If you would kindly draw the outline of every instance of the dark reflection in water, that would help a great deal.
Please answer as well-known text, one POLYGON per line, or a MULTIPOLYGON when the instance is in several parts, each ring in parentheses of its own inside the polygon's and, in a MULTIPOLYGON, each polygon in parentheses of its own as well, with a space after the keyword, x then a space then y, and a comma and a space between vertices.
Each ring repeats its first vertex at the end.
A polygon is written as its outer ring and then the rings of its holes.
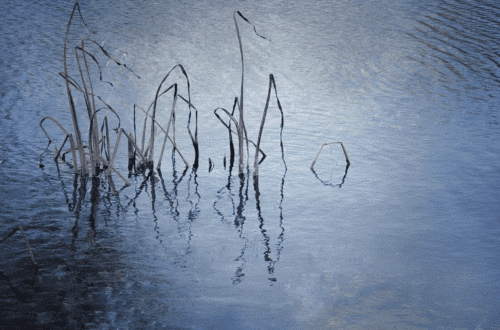
POLYGON ((311 169, 311 170, 317 179, 325 186, 329 186, 341 188, 345 181, 350 164, 347 164, 346 166, 344 175, 340 184, 334 184, 321 178, 320 177, 317 172, 313 169, 311 169))
MULTIPOLYGON (((260 221, 259 227, 263 236, 266 249, 264 253, 264 259, 268 264, 268 272, 271 276, 274 274, 275 264, 279 261, 281 252, 283 245, 285 228, 283 226, 283 205, 282 207, 284 196, 283 192, 285 181, 286 169, 281 181, 280 193, 281 195, 279 206, 280 213, 279 218, 279 227, 281 228, 281 232, 278 237, 277 250, 276 255, 276 259, 274 260, 270 257, 271 253, 270 238, 267 232, 264 228, 264 220, 261 209, 260 200, 259 179, 256 175, 253 178, 254 187, 256 203, 256 208, 258 213, 259 223, 260 221)), ((274 281, 278 280, 274 277, 270 277, 269 280, 274 281)))
POLYGON ((284 188, 286 173, 286 168, 281 180, 279 210, 279 228, 281 229, 276 246, 276 256, 274 260, 271 256, 271 238, 265 227, 265 221, 262 211, 259 184, 259 178, 252 176, 247 167, 247 172, 243 175, 238 175, 237 180, 239 181, 237 197, 235 202, 234 194, 232 192, 232 176, 230 167, 227 184, 218 191, 216 196, 216 200, 213 205, 213 208, 220 217, 223 223, 229 223, 228 218, 219 208, 217 205, 226 195, 232 207, 232 213, 229 217, 234 217, 233 223, 238 232, 238 236, 243 242, 243 246, 238 257, 234 260, 240 263, 236 270, 232 279, 232 284, 240 284, 245 275, 244 270, 246 264, 245 253, 249 245, 250 241, 244 234, 244 227, 246 218, 245 211, 246 204, 250 198, 248 194, 250 177, 253 177, 253 185, 255 197, 255 204, 260 231, 262 235, 265 248, 263 255, 264 261, 268 264, 267 271, 270 276, 268 279, 273 282, 278 280, 273 276, 276 263, 279 261, 283 245, 285 229, 283 225, 283 212, 284 188))

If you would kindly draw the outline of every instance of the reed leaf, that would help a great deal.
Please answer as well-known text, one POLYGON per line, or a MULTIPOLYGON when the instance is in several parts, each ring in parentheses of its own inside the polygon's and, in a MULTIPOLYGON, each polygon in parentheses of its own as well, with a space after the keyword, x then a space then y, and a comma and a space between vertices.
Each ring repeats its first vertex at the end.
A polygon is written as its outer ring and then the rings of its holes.
POLYGON ((350 162, 345 148, 342 142, 336 142, 332 141, 332 142, 323 143, 320 148, 310 167, 311 170, 314 170, 314 167, 317 160, 324 146, 334 144, 340 144, 344 153, 347 165, 350 165, 350 162))
POLYGON ((4 242, 6 240, 10 237, 14 235, 17 231, 20 231, 22 234, 27 247, 28 254, 30 257, 34 265, 37 265, 37 263, 35 259, 31 248, 28 241, 25 233, 22 227, 23 226, 18 226, 16 227, 15 227, 5 236, 1 238, 0 239, 0 243, 4 242))
MULTIPOLYGON (((282 154, 282 159, 285 165, 286 170, 286 164, 284 156, 284 152, 282 135, 284 124, 284 116, 282 108, 279 100, 277 94, 276 86, 274 76, 270 74, 269 82, 269 86, 267 98, 266 103, 264 110, 260 128, 257 143, 257 150, 259 150, 261 139, 262 133, 264 126, 270 99, 272 88, 274 88, 277 104, 281 114, 280 135, 280 143, 282 154)), ((255 153, 254 170, 254 176, 258 176, 258 164, 259 166, 258 157, 258 152, 255 153)))
POLYGON ((77 9, 80 14, 80 17, 83 22, 83 17, 82 17, 78 2, 75 2, 67 25, 64 41, 63 52, 64 76, 66 84, 66 87, 69 105, 75 133, 76 141, 76 146, 79 152, 80 158, 80 163, 82 174, 86 174, 86 161, 83 150, 82 144, 81 135, 76 114, 76 110, 74 104, 69 84, 67 62, 67 46, 69 30, 74 14, 77 9))
MULTIPOLYGON (((238 103, 239 107, 239 117, 238 134, 239 142, 238 146, 239 156, 239 174, 244 174, 243 157, 243 134, 247 135, 244 122, 244 73, 244 61, 243 48, 240 34, 238 24, 236 18, 237 13, 244 21, 253 26, 255 32, 260 38, 267 39, 261 35, 257 33, 256 27, 245 17, 241 14, 240 10, 233 13, 233 19, 235 23, 235 26, 239 43, 241 58, 242 69, 241 82, 240 102, 238 103)), ((248 137, 247 139, 247 158, 248 156, 248 137)))
MULTIPOLYGON (((214 110, 214 114, 225 127, 231 132, 235 134, 237 134, 236 132, 232 131, 229 125, 225 123, 223 119, 217 114, 217 110, 221 110, 225 112, 231 120, 231 121, 235 123, 235 125, 238 125, 238 123, 234 117, 234 116, 229 113, 226 109, 222 108, 218 108, 214 110)), ((247 143, 251 143, 258 151, 262 156, 261 161, 260 159, 259 164, 264 160, 267 156, 263 151, 262 149, 258 148, 256 143, 249 139, 247 139, 247 143)), ((234 148, 233 150, 233 159, 234 157, 234 148)), ((232 139, 229 140, 232 142, 232 139)))
MULTIPOLYGON (((195 160, 192 168, 198 168, 199 153, 197 135, 197 111, 195 108, 196 118, 196 122, 195 135, 193 136, 190 129, 191 114, 191 110, 192 106, 190 95, 190 84, 189 79, 187 73, 182 65, 178 64, 171 69, 163 79, 158 87, 154 101, 152 119, 155 119, 158 99, 160 95, 161 88, 163 84, 174 70, 179 67, 186 79, 188 93, 189 117, 188 124, 187 128, 192 141, 195 152, 195 160)), ((149 162, 154 162, 154 138, 155 140, 154 131, 155 126, 153 121, 151 127, 150 152, 148 158, 149 162)))

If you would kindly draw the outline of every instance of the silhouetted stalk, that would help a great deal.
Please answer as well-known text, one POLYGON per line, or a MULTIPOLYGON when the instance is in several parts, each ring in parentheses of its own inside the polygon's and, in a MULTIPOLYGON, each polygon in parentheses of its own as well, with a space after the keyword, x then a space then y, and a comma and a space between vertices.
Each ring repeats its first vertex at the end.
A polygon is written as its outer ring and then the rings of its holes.
POLYGON ((57 161, 57 159, 59 156, 65 144, 69 137, 69 135, 66 135, 66 136, 60 148, 61 149, 57 149, 56 147, 57 152, 53 159, 55 160, 53 161, 57 161))
POLYGON ((24 240, 26 244, 28 253, 34 265, 37 265, 37 263, 35 259, 32 251, 28 241, 26 237, 26 235, 22 227, 23 226, 19 226, 14 228, 4 237, 0 238, 0 243, 1 243, 7 239, 15 234, 18 230, 22 233, 24 240))
MULTIPOLYGON (((233 140, 232 138, 231 121, 229 121, 228 126, 229 137, 230 155, 230 169, 232 169, 234 164, 235 153, 233 140)), ((233 105, 233 109, 231 115, 231 116, 235 116, 234 115, 235 108, 238 102, 238 100, 236 97, 233 105)))
MULTIPOLYGON (((84 40, 81 40, 81 48, 86 69, 86 71, 89 83, 90 91, 90 95, 92 99, 91 107, 91 111, 93 118, 94 116, 93 123, 93 130, 94 134, 92 135, 93 141, 93 150, 99 150, 99 139, 98 122, 98 118, 96 114, 95 98, 91 79, 88 65, 86 57, 87 52, 85 50, 84 44, 84 40)), ((94 167, 97 171, 100 167, 100 161, 97 159, 95 159, 94 167)), ((88 143, 91 144, 90 140, 88 143)), ((83 76, 82 79, 83 81, 83 76)))
POLYGON ((257 150, 260 150, 260 145, 262 133, 264 126, 271 93, 271 87, 274 87, 277 103, 279 109, 281 114, 280 137, 280 143, 282 154, 282 158, 286 169, 286 163, 284 157, 284 152, 282 139, 282 135, 284 124, 284 116, 282 108, 279 100, 277 95, 276 84, 275 86, 274 75, 270 74, 269 82, 269 86, 267 98, 259 132, 256 149, 255 155, 254 168, 254 176, 258 176, 258 164, 259 166, 258 158, 258 154, 257 150))
POLYGON ((67 132, 61 124, 56 120, 49 116, 46 117, 45 117, 40 121, 39 125, 42 130, 47 137, 49 141, 51 144, 51 140, 49 136, 44 128, 42 124, 46 119, 50 120, 56 124, 65 134, 69 138, 71 147, 72 155, 74 166, 74 172, 76 173, 78 172, 78 168, 75 151, 75 146, 73 138, 71 134, 67 132))
MULTIPOLYGON (((222 119, 217 113, 217 110, 221 110, 225 112, 228 116, 231 121, 228 123, 234 122, 236 126, 238 126, 238 122, 237 121, 226 109, 222 108, 218 108, 213 111, 215 115, 224 126, 231 132, 235 134, 237 134, 237 133, 231 130, 229 124, 226 124, 222 119)), ((252 143, 256 149, 261 155, 262 153, 262 158, 260 159, 259 164, 267 157, 265 153, 259 148, 257 148, 257 146, 253 141, 246 138, 247 142, 247 144, 252 143)), ((233 145, 232 142, 232 135, 230 135, 230 150, 233 145)), ((232 148, 233 152, 233 162, 234 160, 234 147, 232 148)), ((230 166, 231 168, 232 166, 232 162, 230 166)), ((234 114, 234 110, 233 108, 233 112, 234 114)))
MULTIPOLYGON (((169 131, 171 125, 172 125, 174 130, 175 128, 174 124, 175 112, 175 108, 177 100, 177 84, 175 84, 172 108, 166 131, 165 136, 160 154, 159 160, 158 161, 157 168, 161 168, 161 163, 163 155, 164 149, 165 149, 169 131)), ((174 134, 174 143, 175 141, 175 132, 174 134)))
POLYGON ((109 131, 108 124, 107 116, 104 118, 106 130, 106 141, 107 155, 107 159, 109 162, 109 158, 111 154, 110 149, 109 131))
POLYGON ((124 129, 122 127, 121 131, 128 139, 132 144, 135 149, 135 150, 137 153, 141 158, 143 163, 146 163, 146 158, 143 154, 139 149, 135 141, 130 135, 126 133, 124 129))
MULTIPOLYGON (((78 124, 75 107, 69 85, 67 62, 67 43, 70 25, 74 15, 76 8, 80 13, 79 5, 77 1, 73 7, 68 23, 64 41, 63 54, 64 73, 65 77, 66 87, 70 109, 71 114, 74 127, 75 134, 76 140, 76 146, 79 152, 81 170, 84 176, 87 172, 87 168, 86 161, 83 149, 83 146, 81 138, 80 131, 78 124)), ((83 21, 83 19, 80 12, 81 17, 83 21)))
POLYGON ((243 135, 244 133, 247 140, 247 159, 248 157, 248 139, 244 121, 244 61, 243 50, 241 38, 236 18, 236 13, 245 21, 253 26, 256 34, 265 40, 266 38, 258 34, 254 25, 238 11, 233 13, 233 21, 234 19, 237 34, 240 50, 242 69, 240 98, 238 103, 239 113, 239 124, 237 127, 239 143, 238 145, 239 155, 239 173, 241 176, 244 172, 243 155, 243 135))
MULTIPOLYGON (((75 50, 75 55, 83 87, 84 91, 83 94, 87 110, 90 121, 90 125, 94 128, 94 124, 92 120, 93 116, 93 112, 92 107, 90 103, 89 94, 80 62, 78 52, 76 47, 75 50)), ((96 165, 96 157, 94 156, 94 152, 95 144, 92 138, 94 134, 89 134, 88 146, 89 150, 89 155, 91 171, 93 177, 97 176, 96 165)), ((96 130, 93 129, 94 133, 96 130)))
MULTIPOLYGON (((185 164, 188 169, 190 167, 189 163, 183 155, 181 151, 178 147, 175 142, 170 136, 171 135, 166 135, 166 136, 173 146, 173 150, 177 152, 185 164)), ((166 134, 166 130, 155 120, 154 121, 159 128, 166 134)), ((150 115, 144 110, 141 107, 141 109, 146 115, 152 119, 150 115)), ((145 156, 147 153, 148 150, 149 152, 149 146, 148 148, 144 154, 145 156)), ((179 97, 184 98, 178 94, 179 97)))
MULTIPOLYGON (((239 43, 241 58, 242 70, 241 81, 241 85, 240 100, 238 104, 239 112, 239 125, 237 125, 237 129, 239 142, 238 143, 239 159, 238 166, 240 175, 244 172, 243 161, 243 129, 244 125, 243 114, 243 99, 244 77, 244 60, 242 44, 238 26, 236 19, 236 12, 232 14, 235 23, 237 35, 239 43)), ((237 13, 241 16, 241 13, 237 13)))
POLYGON ((320 148, 317 154, 310 167, 311 170, 314 170, 314 166, 324 146, 334 144, 340 144, 343 150, 345 157, 345 158, 347 165, 350 165, 350 162, 345 148, 342 142, 326 142, 328 143, 324 143, 320 148))
MULTIPOLYGON (((163 79, 160 84, 157 90, 153 105, 153 110, 151 128, 151 135, 149 145, 149 150, 148 161, 152 167, 154 163, 154 158, 155 126, 154 119, 155 121, 157 102, 159 97, 161 96, 160 91, 163 84, 175 68, 179 67, 186 79, 188 92, 188 104, 190 113, 187 127, 189 135, 192 141, 195 152, 195 162, 193 168, 198 166, 199 153, 197 137, 197 110, 192 106, 190 96, 190 84, 188 76, 184 68, 180 63, 171 69, 163 79), (191 108, 195 109, 196 115, 196 123, 195 137, 192 133, 190 127, 191 112, 191 108)), ((168 133, 168 127, 167 130, 168 133)))

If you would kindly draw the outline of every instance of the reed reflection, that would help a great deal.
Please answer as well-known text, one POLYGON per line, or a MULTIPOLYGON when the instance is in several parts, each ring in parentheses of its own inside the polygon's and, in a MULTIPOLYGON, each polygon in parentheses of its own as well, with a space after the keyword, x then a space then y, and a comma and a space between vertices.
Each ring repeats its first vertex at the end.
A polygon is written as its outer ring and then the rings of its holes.
POLYGON ((273 260, 271 256, 271 249, 270 238, 265 228, 264 227, 265 221, 262 215, 261 204, 260 199, 259 180, 258 176, 253 176, 254 189, 255 193, 256 205, 259 221, 259 227, 263 236, 266 249, 264 253, 264 259, 268 264, 268 273, 271 277, 267 279, 274 282, 277 281, 276 277, 273 277, 276 263, 279 261, 281 252, 283 248, 283 245, 285 229, 283 226, 283 213, 284 187, 286 174, 287 170, 285 168, 285 172, 281 180, 280 193, 280 199, 279 208, 280 212, 279 217, 279 226, 281 231, 278 237, 278 241, 276 245, 276 258, 273 260))
POLYGON ((183 268, 187 268, 187 255, 191 253, 191 243, 193 235, 192 230, 192 225, 198 218, 200 213, 199 204, 201 197, 198 191, 197 173, 196 169, 192 169, 188 176, 187 176, 188 170, 186 166, 179 177, 176 168, 174 149, 172 152, 172 188, 168 190, 165 178, 160 169, 158 172, 160 178, 161 188, 165 200, 168 204, 170 214, 176 224, 178 237, 184 240, 187 236, 186 246, 183 251, 177 254, 176 264, 183 268), (189 209, 184 221, 181 211, 183 208, 180 192, 187 191, 185 202, 189 203, 189 209), (180 185, 186 175, 188 178, 186 183, 187 189, 180 189, 180 185))
MULTIPOLYGON (((244 234, 245 222, 248 217, 245 210, 249 197, 248 193, 250 177, 248 167, 246 175, 238 175, 238 194, 232 193, 233 185, 233 179, 230 168, 227 184, 218 191, 216 197, 213 208, 220 217, 222 222, 227 224, 231 223, 219 205, 226 198, 230 203, 232 213, 230 217, 234 217, 233 223, 243 244, 238 255, 234 261, 239 263, 232 278, 232 284, 240 284, 245 275, 245 267, 247 263, 245 256, 246 251, 249 245, 250 241, 244 234)), ((267 264, 267 271, 270 276, 268 279, 273 282, 277 281, 274 273, 276 264, 279 260, 283 246, 285 229, 283 223, 283 207, 284 193, 283 193, 286 174, 286 169, 281 180, 279 210, 279 226, 280 230, 275 247, 276 254, 274 259, 272 256, 273 245, 271 236, 266 229, 266 221, 262 211, 261 193, 259 186, 259 180, 257 176, 253 176, 253 185, 254 189, 258 224, 259 229, 263 237, 264 249, 263 255, 264 260, 267 264)), ((228 210, 227 206, 224 210, 228 210)))
POLYGON ((315 176, 324 186, 328 186, 341 188, 345 181, 348 171, 350 164, 348 163, 345 168, 345 171, 340 184, 334 184, 328 181, 321 179, 317 172, 313 169, 311 169, 311 170, 315 176))

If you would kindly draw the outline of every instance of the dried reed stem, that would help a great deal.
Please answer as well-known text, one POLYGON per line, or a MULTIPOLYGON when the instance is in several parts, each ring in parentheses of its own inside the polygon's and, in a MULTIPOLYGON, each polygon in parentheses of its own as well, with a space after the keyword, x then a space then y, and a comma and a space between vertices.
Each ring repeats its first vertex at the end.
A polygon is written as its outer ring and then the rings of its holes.
MULTIPOLYGON (((230 133, 238 134, 230 128, 231 121, 234 122, 237 127, 238 123, 234 116, 229 113, 226 109, 222 108, 218 108, 214 110, 214 114, 225 127, 229 130, 230 134, 229 133, 230 141, 230 147, 231 155, 232 159, 230 164, 231 168, 234 160, 234 149, 232 141, 232 134, 230 133), (221 110, 225 112, 228 116, 230 120, 229 124, 226 124, 221 117, 217 114, 217 110, 221 110)), ((256 149, 261 155, 262 153, 262 158, 260 159, 259 164, 268 156, 263 152, 263 150, 259 148, 258 149, 256 143, 246 137, 247 143, 251 143, 256 149)))
POLYGON ((77 8, 80 13, 80 17, 82 18, 78 2, 76 2, 73 7, 67 26, 64 42, 63 53, 64 75, 66 86, 67 93, 70 109, 72 120, 73 122, 76 140, 76 146, 79 152, 80 159, 80 163, 82 174, 86 174, 86 161, 84 153, 83 148, 80 131, 78 124, 75 107, 69 85, 67 62, 67 45, 69 30, 74 13, 77 8))
POLYGON ((32 251, 23 229, 22 226, 19 226, 14 228, 4 237, 0 238, 0 243, 4 242, 7 239, 15 234, 18 230, 22 233, 24 240, 26 244, 28 253, 34 265, 37 265, 37 263, 35 259, 32 251))
POLYGON ((42 130, 47 137, 49 141, 50 144, 51 140, 49 136, 43 126, 43 122, 48 119, 55 123, 65 134, 68 139, 69 137, 71 147, 72 155, 74 166, 74 172, 76 173, 78 172, 78 168, 77 163, 75 151, 75 146, 72 134, 68 133, 60 123, 56 120, 49 116, 46 117, 45 117, 40 121, 39 125, 42 130))
MULTIPOLYGON (((165 136, 169 138, 168 139, 172 144, 174 149, 179 155, 185 164, 185 165, 188 169, 190 167, 189 163, 184 156, 181 151, 176 144, 169 135, 167 135, 165 136)), ((157 121, 152 119, 151 115, 143 109, 141 108, 142 111, 145 112, 146 116, 149 116, 164 133, 166 134, 167 132, 157 121)), ((146 154, 149 149, 149 146, 147 150, 146 148, 146 153, 143 154, 147 155, 146 154)), ((178 94, 179 97, 183 98, 182 96, 178 94)))
MULTIPOLYGON (((197 110, 192 106, 190 96, 190 84, 188 76, 184 68, 180 63, 171 69, 163 79, 160 84, 157 90, 153 105, 153 110, 151 128, 151 132, 149 146, 148 148, 149 150, 148 162, 152 165, 154 164, 154 153, 155 131, 155 126, 154 119, 155 121, 157 103, 158 99, 163 93, 160 94, 161 88, 163 84, 167 79, 173 70, 179 67, 186 79, 188 92, 188 103, 190 114, 187 129, 188 127, 188 132, 192 141, 193 146, 195 150, 195 161, 192 168, 198 168, 199 153, 197 135, 197 110), (196 113, 196 127, 195 134, 194 137, 190 129, 191 111, 192 107, 196 113)), ((176 90, 177 88, 177 84, 174 84, 176 90)), ((172 87, 170 85, 169 89, 172 87)), ((170 120, 169 123, 170 126, 170 120)))
POLYGON ((314 170, 314 166, 324 146, 334 144, 340 144, 343 150, 347 164, 348 165, 350 165, 350 162, 345 148, 342 142, 328 142, 323 144, 322 145, 317 154, 310 167, 311 170, 314 170))
POLYGON ((32 252, 31 248, 27 239, 24 231, 22 227, 23 226, 18 226, 19 230, 22 232, 24 239, 24 240, 26 244, 29 255, 33 263, 33 264, 37 265, 37 263, 32 252))
POLYGON ((254 30, 257 35, 266 40, 266 38, 258 34, 254 25, 238 11, 233 13, 233 19, 235 23, 236 30, 239 43, 242 67, 241 84, 240 98, 238 103, 239 113, 239 124, 237 128, 239 142, 238 146, 239 156, 239 173, 240 175, 244 174, 243 153, 243 134, 245 134, 247 141, 247 158, 249 157, 248 152, 248 139, 246 130, 244 122, 244 106, 243 108, 244 100, 244 60, 242 43, 240 34, 239 29, 236 18, 236 13, 246 22, 254 27, 254 30))
POLYGON ((259 132, 256 149, 255 155, 254 168, 254 177, 258 177, 258 164, 259 166, 258 158, 258 154, 257 150, 260 150, 260 145, 262 133, 264 126, 271 93, 271 88, 273 87, 275 92, 277 104, 281 114, 280 135, 280 143, 282 154, 282 158, 286 169, 286 163, 284 157, 284 151, 283 144, 282 135, 284 124, 284 116, 282 108, 279 100, 277 94, 276 86, 274 76, 270 74, 269 82, 269 86, 267 98, 259 132))

